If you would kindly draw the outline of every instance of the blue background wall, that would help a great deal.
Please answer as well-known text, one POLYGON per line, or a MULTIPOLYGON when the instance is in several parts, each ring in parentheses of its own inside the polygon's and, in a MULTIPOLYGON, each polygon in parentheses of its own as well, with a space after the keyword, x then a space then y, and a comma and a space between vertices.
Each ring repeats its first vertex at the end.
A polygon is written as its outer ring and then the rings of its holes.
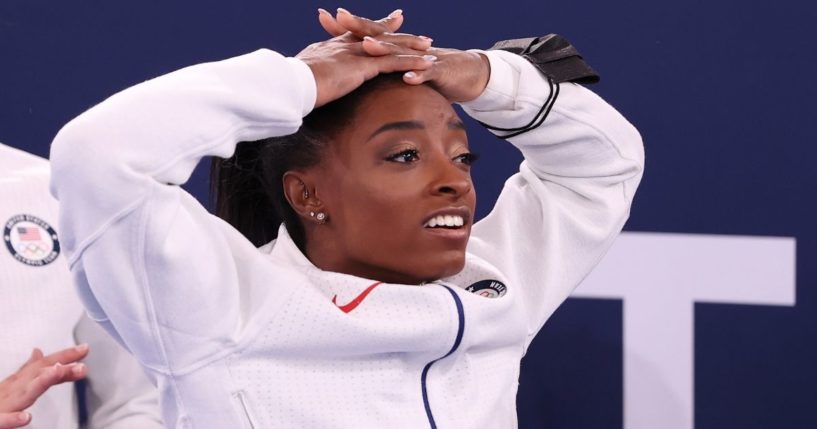
MULTIPOLYGON (((5 0, 0 3, 0 142, 47 157, 49 143, 62 124, 107 96, 130 85, 189 64, 219 59, 266 47, 294 56, 306 44, 325 38, 316 20, 316 8, 343 6, 360 15, 379 17, 400 6, 405 10, 405 31, 432 36, 437 46, 463 48, 488 47, 496 40, 556 32, 570 38, 602 76, 602 83, 593 87, 642 130, 647 150, 647 171, 627 230, 797 237, 797 305, 793 308, 699 304, 696 308, 695 424, 697 428, 817 428, 817 367, 817 243, 817 167, 817 78, 817 4, 803 1, 625 1, 554 2, 507 0, 500 2, 367 2, 183 1, 71 1, 5 0)), ((520 428, 622 428, 622 305, 619 301, 569 300, 545 327, 523 363, 519 400, 520 428)), ((473 123, 469 130, 474 147, 485 156, 475 173, 480 196, 479 212, 486 214, 505 178, 516 170, 521 157, 473 123)), ((205 199, 204 175, 196 174, 188 189, 205 199)))

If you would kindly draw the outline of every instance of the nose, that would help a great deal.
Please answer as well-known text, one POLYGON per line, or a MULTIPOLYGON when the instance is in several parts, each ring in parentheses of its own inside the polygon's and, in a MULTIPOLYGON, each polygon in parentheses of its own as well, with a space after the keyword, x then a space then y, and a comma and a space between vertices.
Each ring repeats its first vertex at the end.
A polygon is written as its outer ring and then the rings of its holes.
POLYGON ((456 162, 447 158, 441 160, 432 167, 434 171, 434 178, 431 184, 431 190, 432 194, 442 196, 460 197, 467 194, 472 191, 472 180, 469 172, 456 164, 456 162))

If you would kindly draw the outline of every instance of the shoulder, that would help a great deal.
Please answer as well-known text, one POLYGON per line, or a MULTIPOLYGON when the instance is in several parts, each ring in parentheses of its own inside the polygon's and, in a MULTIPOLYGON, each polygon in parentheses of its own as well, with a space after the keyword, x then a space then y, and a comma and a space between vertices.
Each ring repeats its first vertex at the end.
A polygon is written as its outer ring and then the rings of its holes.
POLYGON ((0 143, 0 169, 3 173, 2 178, 17 177, 27 177, 31 178, 38 177, 48 179, 50 172, 49 163, 46 159, 0 143))

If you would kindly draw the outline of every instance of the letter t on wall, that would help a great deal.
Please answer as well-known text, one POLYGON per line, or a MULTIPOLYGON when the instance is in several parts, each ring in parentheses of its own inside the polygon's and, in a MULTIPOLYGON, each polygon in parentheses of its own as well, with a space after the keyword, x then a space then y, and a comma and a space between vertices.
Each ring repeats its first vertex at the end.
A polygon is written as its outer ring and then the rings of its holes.
POLYGON ((759 237, 630 232, 622 234, 599 266, 580 286, 571 297, 580 298, 623 299, 624 363, 624 429, 692 429, 694 425, 694 303, 714 303, 794 306, 795 302, 795 242, 794 238, 759 237))

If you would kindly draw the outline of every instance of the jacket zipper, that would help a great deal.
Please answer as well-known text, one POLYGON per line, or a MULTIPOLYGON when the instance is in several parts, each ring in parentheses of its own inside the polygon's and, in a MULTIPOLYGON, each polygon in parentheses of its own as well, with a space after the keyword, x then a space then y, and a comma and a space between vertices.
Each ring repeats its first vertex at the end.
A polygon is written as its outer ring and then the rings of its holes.
POLYGON ((252 429, 261 428, 256 423, 253 414, 250 410, 249 406, 248 406, 244 391, 238 391, 233 394, 239 402, 243 410, 248 423, 249 423, 249 428, 252 429))
POLYGON ((465 323, 463 306, 461 300, 451 288, 444 285, 440 285, 443 287, 450 293, 455 303, 458 314, 458 329, 456 338, 452 348, 448 353, 443 356, 428 363, 424 368, 422 372, 421 379, 422 396, 426 413, 431 429, 437 429, 436 422, 435 422, 428 397, 427 386, 426 382, 428 373, 432 365, 438 361, 443 359, 449 356, 457 350, 460 345, 463 336, 465 323))

